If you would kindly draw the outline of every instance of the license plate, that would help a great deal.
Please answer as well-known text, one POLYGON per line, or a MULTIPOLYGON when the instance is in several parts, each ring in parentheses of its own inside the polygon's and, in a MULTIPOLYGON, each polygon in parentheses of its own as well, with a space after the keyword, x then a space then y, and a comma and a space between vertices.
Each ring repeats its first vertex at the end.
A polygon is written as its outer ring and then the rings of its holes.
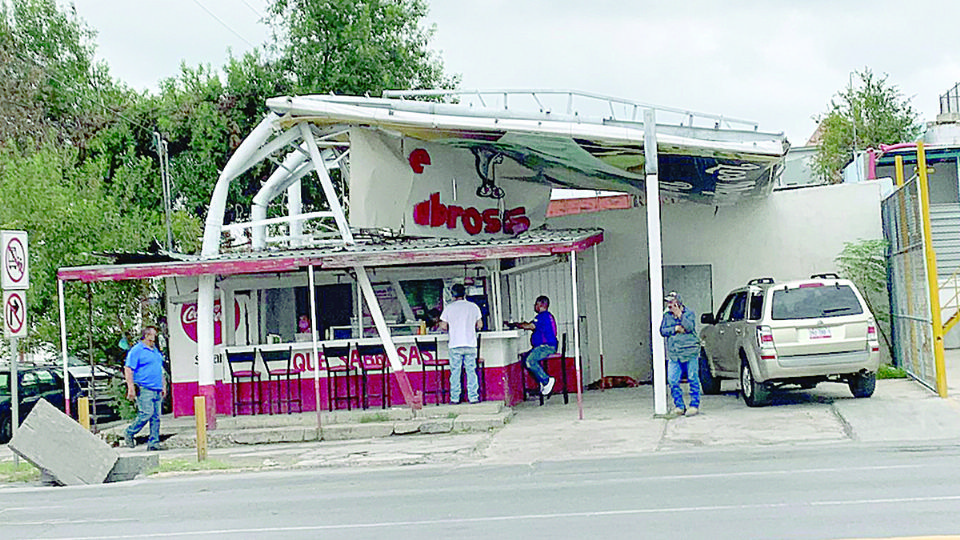
POLYGON ((808 335, 809 339, 828 339, 832 337, 831 328, 811 328, 808 335))

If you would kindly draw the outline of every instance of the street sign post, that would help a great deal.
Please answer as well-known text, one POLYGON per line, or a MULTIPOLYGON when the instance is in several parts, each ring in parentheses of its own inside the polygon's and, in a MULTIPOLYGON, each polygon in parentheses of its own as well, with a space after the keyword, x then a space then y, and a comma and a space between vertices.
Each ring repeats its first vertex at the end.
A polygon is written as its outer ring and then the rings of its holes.
POLYGON ((0 284, 3 290, 25 290, 29 288, 29 274, 27 233, 23 231, 0 231, 0 260, 2 260, 2 272, 0 272, 0 284))

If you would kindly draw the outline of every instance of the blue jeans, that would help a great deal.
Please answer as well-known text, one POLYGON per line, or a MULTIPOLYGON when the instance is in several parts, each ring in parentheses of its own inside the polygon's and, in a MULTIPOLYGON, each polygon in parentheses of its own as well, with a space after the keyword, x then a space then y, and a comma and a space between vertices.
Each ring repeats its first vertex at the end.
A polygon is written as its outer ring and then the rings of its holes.
POLYGON ((690 406, 699 408, 701 391, 700 382, 698 373, 699 365, 699 359, 695 358, 691 360, 682 362, 681 361, 669 360, 668 365, 667 377, 671 393, 675 406, 680 409, 685 409, 683 394, 679 381, 680 381, 682 369, 686 368, 690 394, 690 406))
POLYGON ((542 385, 546 384, 549 380, 549 376, 544 369, 541 362, 550 355, 556 353, 556 346, 546 345, 539 345, 526 353, 525 364, 526 368, 530 371, 534 378, 542 385))
POLYGON ((139 394, 136 401, 138 410, 138 416, 130 426, 126 429, 126 435, 132 438, 149 422, 149 431, 148 446, 154 446, 159 444, 160 420, 162 397, 162 392, 158 390, 153 390, 142 387, 139 387, 139 394))
POLYGON ((475 347, 456 347, 449 349, 450 363, 450 398, 452 403, 459 403, 461 398, 461 369, 466 370, 468 400, 472 403, 479 402, 479 384, 476 369, 477 351, 475 347))

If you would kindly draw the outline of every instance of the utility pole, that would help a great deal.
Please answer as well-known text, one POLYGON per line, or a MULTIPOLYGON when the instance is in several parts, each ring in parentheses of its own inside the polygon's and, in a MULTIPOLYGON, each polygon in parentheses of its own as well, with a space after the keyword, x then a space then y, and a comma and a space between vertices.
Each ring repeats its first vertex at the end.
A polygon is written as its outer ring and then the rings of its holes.
POLYGON ((160 171, 163 193, 166 229, 166 248, 169 253, 173 250, 172 222, 171 191, 168 162, 168 145, 159 132, 155 131, 154 136, 160 167, 160 171))

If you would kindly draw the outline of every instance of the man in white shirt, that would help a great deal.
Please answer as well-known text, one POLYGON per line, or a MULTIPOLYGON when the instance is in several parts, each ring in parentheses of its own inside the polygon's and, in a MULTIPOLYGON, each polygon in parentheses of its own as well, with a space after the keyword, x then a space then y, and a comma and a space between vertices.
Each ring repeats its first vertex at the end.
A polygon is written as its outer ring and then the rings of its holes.
POLYGON ((468 401, 472 403, 479 402, 479 385, 476 371, 477 349, 477 331, 482 328, 482 313, 477 305, 465 299, 465 286, 458 283, 450 287, 454 301, 446 305, 440 317, 440 327, 442 331, 449 331, 450 383, 450 396, 452 405, 459 403, 461 398, 461 370, 466 368, 468 401))

